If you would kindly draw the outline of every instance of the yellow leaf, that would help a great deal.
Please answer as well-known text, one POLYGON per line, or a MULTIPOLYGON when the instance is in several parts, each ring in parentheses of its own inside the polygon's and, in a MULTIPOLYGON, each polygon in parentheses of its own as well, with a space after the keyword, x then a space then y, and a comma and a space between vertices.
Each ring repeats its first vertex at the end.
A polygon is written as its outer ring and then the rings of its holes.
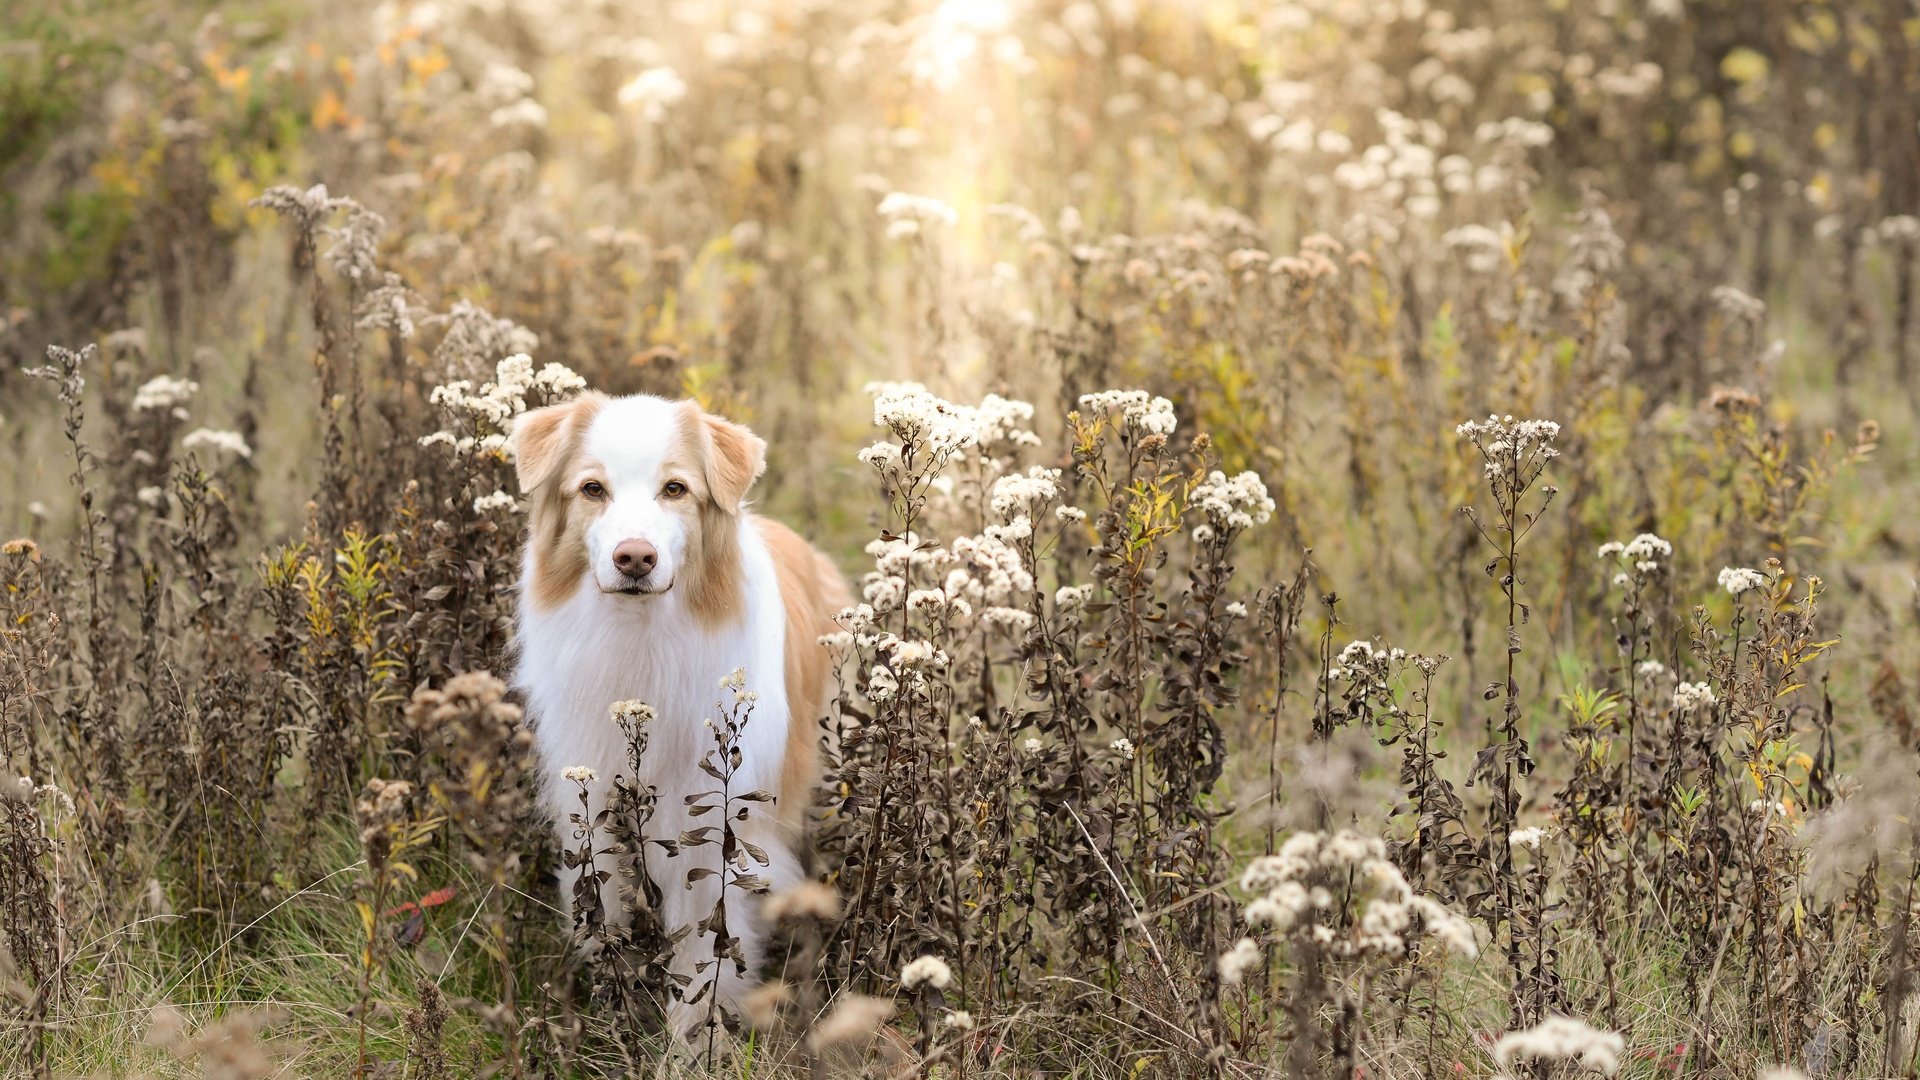
POLYGON ((1723 59, 1720 66, 1721 73, 1726 77, 1744 86, 1766 77, 1770 69, 1770 63, 1764 55, 1751 48, 1739 47, 1729 52, 1723 59))
POLYGON ((323 91, 313 110, 312 123, 315 129, 324 131, 341 125, 347 115, 346 110, 339 96, 331 87, 323 91))

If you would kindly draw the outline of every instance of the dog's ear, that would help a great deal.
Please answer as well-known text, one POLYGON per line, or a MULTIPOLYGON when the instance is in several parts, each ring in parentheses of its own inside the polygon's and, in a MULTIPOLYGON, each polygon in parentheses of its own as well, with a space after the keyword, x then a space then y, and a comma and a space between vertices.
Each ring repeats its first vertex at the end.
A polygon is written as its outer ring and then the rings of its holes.
POLYGON ((597 410, 601 397, 596 394, 586 394, 567 402, 527 411, 516 418, 512 439, 515 451, 517 477, 522 494, 530 493, 550 480, 567 458, 567 451, 582 419, 597 410))
POLYGON ((710 449, 707 464, 707 481, 711 497, 727 513, 737 512, 752 485, 764 471, 766 443, 747 428, 702 411, 700 417, 707 433, 710 449))

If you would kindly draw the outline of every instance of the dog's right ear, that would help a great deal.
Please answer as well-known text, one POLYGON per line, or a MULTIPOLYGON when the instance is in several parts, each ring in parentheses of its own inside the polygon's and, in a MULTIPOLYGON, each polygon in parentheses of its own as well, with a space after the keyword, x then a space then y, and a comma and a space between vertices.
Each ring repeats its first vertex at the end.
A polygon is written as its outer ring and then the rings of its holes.
POLYGON ((602 398, 597 394, 586 394, 566 402, 528 411, 516 418, 512 439, 515 452, 517 477, 522 495, 530 493, 550 480, 566 460, 568 448, 581 424, 596 411, 602 398))

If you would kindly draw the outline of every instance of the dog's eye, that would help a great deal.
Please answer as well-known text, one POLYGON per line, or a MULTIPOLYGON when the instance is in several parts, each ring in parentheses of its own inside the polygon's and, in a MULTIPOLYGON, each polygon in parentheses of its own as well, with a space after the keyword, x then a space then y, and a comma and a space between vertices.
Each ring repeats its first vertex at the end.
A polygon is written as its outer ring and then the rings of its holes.
POLYGON ((606 490, 601 482, 594 480, 589 480, 580 486, 580 493, 589 499, 598 500, 604 498, 606 494, 606 490))
POLYGON ((662 493, 666 498, 679 498, 688 492, 687 486, 678 480, 669 481, 663 486, 662 493))

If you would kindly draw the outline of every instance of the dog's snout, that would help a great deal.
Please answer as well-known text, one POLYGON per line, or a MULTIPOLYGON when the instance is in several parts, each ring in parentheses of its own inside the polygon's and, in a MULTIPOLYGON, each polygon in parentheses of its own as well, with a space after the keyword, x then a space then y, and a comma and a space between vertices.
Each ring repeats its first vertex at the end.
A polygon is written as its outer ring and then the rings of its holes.
POLYGON ((639 539, 627 539, 617 545, 612 556, 615 569, 628 578, 637 580, 645 577, 654 569, 658 561, 658 551, 652 543, 639 539))

